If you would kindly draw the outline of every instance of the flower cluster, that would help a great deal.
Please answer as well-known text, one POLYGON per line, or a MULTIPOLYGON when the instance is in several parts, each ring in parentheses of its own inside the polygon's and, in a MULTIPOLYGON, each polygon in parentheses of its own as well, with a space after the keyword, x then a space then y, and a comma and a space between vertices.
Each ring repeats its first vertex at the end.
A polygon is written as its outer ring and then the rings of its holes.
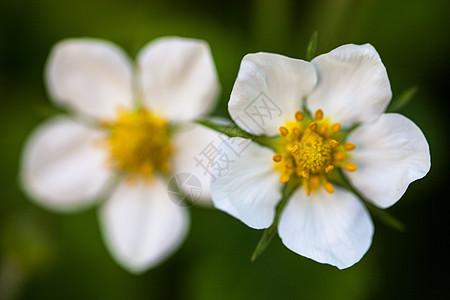
POLYGON ((158 264, 174 252, 185 238, 189 224, 187 209, 169 201, 168 182, 172 175, 184 172, 195 173, 202 185, 202 200, 207 203, 211 197, 215 206, 256 229, 276 226, 283 243, 294 252, 320 262, 346 268, 359 261, 370 246, 374 229, 370 216, 362 200, 368 200, 382 209, 393 205, 404 193, 411 182, 424 176, 430 168, 430 157, 427 141, 418 127, 407 118, 395 113, 384 113, 392 95, 386 70, 376 50, 370 45, 344 45, 309 62, 269 53, 249 54, 243 58, 228 106, 231 117, 238 126, 255 138, 253 143, 236 136, 222 142, 223 136, 192 121, 211 112, 219 89, 215 68, 207 43, 198 40, 179 38, 163 38, 149 43, 138 55, 135 67, 123 51, 110 43, 94 39, 71 39, 60 42, 53 49, 47 63, 45 77, 49 95, 56 105, 68 110, 72 114, 57 116, 47 121, 33 132, 24 150, 21 174, 24 188, 38 204, 57 211, 72 211, 100 202, 99 219, 105 241, 113 257, 129 271, 139 273, 158 264), (220 142, 215 161, 204 170, 199 171, 193 158, 205 145, 220 142), (223 157, 234 157, 227 161, 227 168, 217 167, 223 157), (243 146, 238 156, 230 144, 243 146))

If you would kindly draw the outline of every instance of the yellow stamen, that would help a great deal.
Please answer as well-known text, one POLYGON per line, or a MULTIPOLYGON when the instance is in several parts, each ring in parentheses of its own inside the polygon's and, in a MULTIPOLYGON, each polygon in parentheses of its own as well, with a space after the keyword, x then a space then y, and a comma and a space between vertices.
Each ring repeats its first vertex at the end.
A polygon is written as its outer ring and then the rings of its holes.
POLYGON ((323 135, 325 135, 326 134, 328 130, 328 126, 325 124, 321 124, 318 129, 318 132, 323 135))
POLYGON ((118 110, 118 119, 114 122, 102 122, 110 134, 105 139, 105 145, 108 149, 110 155, 108 159, 110 166, 124 173, 132 183, 140 177, 147 179, 151 179, 156 171, 166 173, 171 170, 170 157, 174 151, 170 143, 170 139, 169 124, 164 120, 144 108, 132 111, 127 111, 123 109, 118 110))
POLYGON ((320 181, 320 176, 316 175, 312 176, 311 175, 310 181, 312 186, 316 188, 319 187, 321 182, 320 181))
POLYGON ((324 188, 329 194, 333 194, 334 192, 334 187, 330 182, 326 182, 325 184, 324 182, 324 188))
POLYGON ((334 134, 335 133, 339 132, 341 128, 341 124, 339 123, 335 123, 331 126, 331 130, 334 134))
POLYGON ((305 117, 301 110, 295 112, 295 120, 287 121, 284 125, 279 127, 280 136, 275 145, 278 153, 275 153, 272 158, 275 163, 280 163, 273 166, 280 172, 280 182, 285 183, 291 180, 301 180, 306 192, 309 195, 318 188, 323 185, 325 190, 330 194, 334 192, 334 185, 328 181, 333 174, 333 170, 342 167, 351 172, 357 169, 356 165, 348 162, 349 156, 347 152, 355 149, 355 144, 348 142, 341 142, 342 136, 337 134, 341 129, 341 123, 330 123, 328 119, 324 120, 324 113, 320 108, 315 112, 313 121, 305 117))
POLYGON ((280 178, 280 182, 283 183, 285 183, 289 181, 290 177, 288 174, 283 174, 280 178))
POLYGON ((315 131, 317 128, 318 127, 317 122, 313 122, 309 124, 309 129, 313 131, 315 131))
POLYGON ((336 152, 335 154, 334 152, 333 159, 336 161, 341 161, 345 159, 346 157, 344 153, 340 152, 336 152))
POLYGON ((291 169, 294 167, 294 164, 292 160, 288 160, 285 165, 286 168, 291 169))
POLYGON ((325 172, 327 173, 331 172, 334 168, 334 166, 333 165, 329 165, 325 168, 325 172))
POLYGON ((322 110, 320 109, 318 109, 315 113, 315 120, 322 120, 324 116, 324 114, 322 110))
POLYGON ((345 170, 350 171, 348 172, 353 172, 357 170, 357 166, 353 163, 349 162, 346 162, 344 165, 345 170))
POLYGON ((355 144, 354 144, 350 142, 346 142, 345 144, 344 142, 344 150, 349 151, 351 151, 355 149, 356 148, 355 144))
POLYGON ((295 117, 296 121, 300 122, 303 121, 304 117, 303 113, 300 111, 296 111, 295 113, 295 117))
POLYGON ((337 141, 333 139, 329 141, 330 145, 334 148, 337 148, 335 147, 339 146, 339 142, 337 142, 337 141))
POLYGON ((282 155, 277 153, 277 155, 276 153, 273 157, 273 161, 277 163, 282 161, 282 155))
POLYGON ((301 132, 299 128, 294 128, 292 129, 292 133, 295 137, 299 137, 301 134, 301 132))
POLYGON ((287 136, 289 133, 289 132, 288 128, 284 127, 285 126, 280 126, 279 129, 281 135, 283 136, 287 136))
POLYGON ((309 185, 307 184, 305 184, 305 190, 307 195, 309 196, 311 193, 311 189, 309 185))

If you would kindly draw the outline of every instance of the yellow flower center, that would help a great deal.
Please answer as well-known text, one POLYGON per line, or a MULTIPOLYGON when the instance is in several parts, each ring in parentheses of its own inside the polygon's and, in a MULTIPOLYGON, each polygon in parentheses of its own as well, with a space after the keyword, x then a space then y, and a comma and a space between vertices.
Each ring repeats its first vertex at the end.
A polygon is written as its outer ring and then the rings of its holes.
POLYGON ((153 114, 144 108, 139 109, 134 111, 119 110, 117 122, 108 123, 104 122, 104 126, 108 129, 109 133, 106 143, 110 155, 109 160, 111 167, 127 175, 129 179, 133 180, 140 176, 150 180, 156 171, 166 173, 170 171, 170 164, 169 160, 172 153, 173 149, 170 143, 170 135, 168 123, 163 119, 153 114))
POLYGON ((353 172, 357 170, 357 165, 347 161, 349 157, 348 152, 355 149, 355 144, 348 142, 344 143, 338 142, 343 140, 342 134, 340 133, 341 125, 338 123, 331 124, 328 119, 324 119, 323 111, 319 109, 315 112, 314 120, 306 120, 302 112, 298 110, 295 114, 295 121, 289 122, 279 128, 282 139, 278 146, 278 153, 273 156, 273 160, 275 163, 275 168, 281 172, 280 182, 284 183, 295 177, 300 178, 308 195, 314 190, 323 185, 324 189, 330 193, 334 193, 334 186, 327 180, 330 173, 337 167, 342 167, 349 172, 353 172))

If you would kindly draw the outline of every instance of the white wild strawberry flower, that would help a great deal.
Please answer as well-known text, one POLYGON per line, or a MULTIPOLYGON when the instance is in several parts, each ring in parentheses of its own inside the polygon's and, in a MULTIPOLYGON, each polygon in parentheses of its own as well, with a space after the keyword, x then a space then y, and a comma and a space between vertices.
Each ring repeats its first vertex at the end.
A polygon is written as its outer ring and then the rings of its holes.
POLYGON ((173 37, 158 39, 145 46, 137 56, 137 65, 133 63, 123 51, 111 43, 96 39, 70 39, 59 42, 52 50, 46 66, 45 78, 48 91, 54 103, 70 111, 73 115, 61 115, 48 120, 33 132, 24 150, 21 174, 24 188, 38 204, 56 211, 74 211, 105 199, 99 210, 99 220, 105 242, 113 257, 125 268, 132 272, 138 273, 156 265, 173 253, 185 238, 189 225, 188 210, 171 202, 167 193, 169 175, 184 172, 194 172, 203 186, 202 199, 209 199, 209 175, 196 172, 194 158, 210 141, 219 141, 217 133, 189 122, 207 113, 213 108, 219 89, 216 71, 208 45, 203 41, 173 37))
POLYGON ((278 136, 268 148, 255 143, 243 143, 242 138, 234 138, 221 144, 219 151, 230 157, 227 168, 214 172, 217 179, 211 183, 213 201, 216 207, 230 214, 254 229, 268 228, 274 222, 276 207, 282 197, 283 186, 291 181, 299 183, 280 215, 278 226, 278 233, 283 243, 294 252, 319 262, 336 266, 340 269, 347 268, 360 260, 370 247, 374 230, 373 223, 365 206, 354 193, 333 183, 333 178, 341 172, 362 196, 380 208, 387 208, 399 200, 411 182, 425 176, 430 168, 430 157, 428 144, 422 132, 411 120, 397 113, 384 113, 392 95, 386 70, 376 50, 370 44, 360 45, 344 45, 309 62, 269 53, 248 54, 243 58, 228 106, 231 117, 241 128, 255 135, 278 136), (226 143, 248 145, 239 156, 234 155, 226 143), (264 101, 257 100, 265 97, 264 101))

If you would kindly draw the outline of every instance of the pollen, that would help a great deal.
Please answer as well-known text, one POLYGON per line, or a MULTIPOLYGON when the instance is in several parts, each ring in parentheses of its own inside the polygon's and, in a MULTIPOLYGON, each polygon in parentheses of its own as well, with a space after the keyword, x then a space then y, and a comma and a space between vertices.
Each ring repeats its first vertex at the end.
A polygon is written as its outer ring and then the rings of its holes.
POLYGON ((273 161, 277 163, 282 161, 282 157, 281 154, 275 154, 273 157, 273 161))
POLYGON ((170 143, 170 135, 168 123, 163 119, 153 114, 147 110, 142 108, 137 110, 131 111, 119 110, 116 122, 104 122, 103 125, 108 129, 109 135, 106 139, 106 145, 109 151, 109 158, 108 162, 111 167, 124 174, 132 181, 140 177, 147 179, 151 179, 155 172, 166 173, 170 171, 171 167, 169 159, 174 151, 170 143))
POLYGON ((334 192, 334 187, 330 182, 326 182, 325 184, 324 182, 324 188, 329 194, 333 194, 334 192))
POLYGON ((347 151, 351 151, 355 149, 356 148, 355 144, 354 144, 350 142, 346 142, 344 145, 344 149, 347 151))
POLYGON ((311 131, 315 131, 317 128, 318 127, 317 122, 311 122, 308 127, 311 131))
POLYGON ((281 135, 283 136, 287 136, 289 134, 289 130, 285 127, 283 126, 282 125, 279 129, 281 135))
POLYGON ((296 111, 295 113, 295 117, 296 121, 300 122, 303 121, 304 117, 303 113, 300 111, 296 111))
POLYGON ((322 110, 318 109, 314 115, 314 119, 311 119, 310 114, 305 114, 301 111, 296 111, 294 115, 294 120, 290 121, 279 127, 281 137, 276 147, 277 152, 272 159, 275 163, 274 167, 281 173, 280 182, 285 183, 291 180, 299 180, 305 189, 307 196, 322 186, 330 194, 334 194, 334 187, 329 178, 333 173, 336 168, 344 168, 346 171, 353 172, 357 170, 356 165, 348 161, 352 156, 348 153, 356 148, 355 144, 345 141, 340 131, 341 127, 341 123, 331 123, 322 110))
POLYGON ((331 126, 331 130, 333 133, 337 133, 339 132, 341 128, 341 124, 339 123, 335 123, 331 126))
POLYGON ((348 172, 353 172, 357 170, 357 166, 353 163, 349 162, 346 162, 344 165, 345 170, 350 171, 348 172))
POLYGON ((284 174, 280 177, 280 181, 281 183, 285 183, 289 181, 290 177, 289 175, 285 174, 284 174))
POLYGON ((322 120, 324 116, 324 114, 322 110, 320 109, 318 109, 315 113, 315 120, 322 120))
POLYGON ((339 142, 335 141, 337 140, 331 139, 330 141, 330 145, 334 148, 337 148, 335 147, 339 146, 339 142))

